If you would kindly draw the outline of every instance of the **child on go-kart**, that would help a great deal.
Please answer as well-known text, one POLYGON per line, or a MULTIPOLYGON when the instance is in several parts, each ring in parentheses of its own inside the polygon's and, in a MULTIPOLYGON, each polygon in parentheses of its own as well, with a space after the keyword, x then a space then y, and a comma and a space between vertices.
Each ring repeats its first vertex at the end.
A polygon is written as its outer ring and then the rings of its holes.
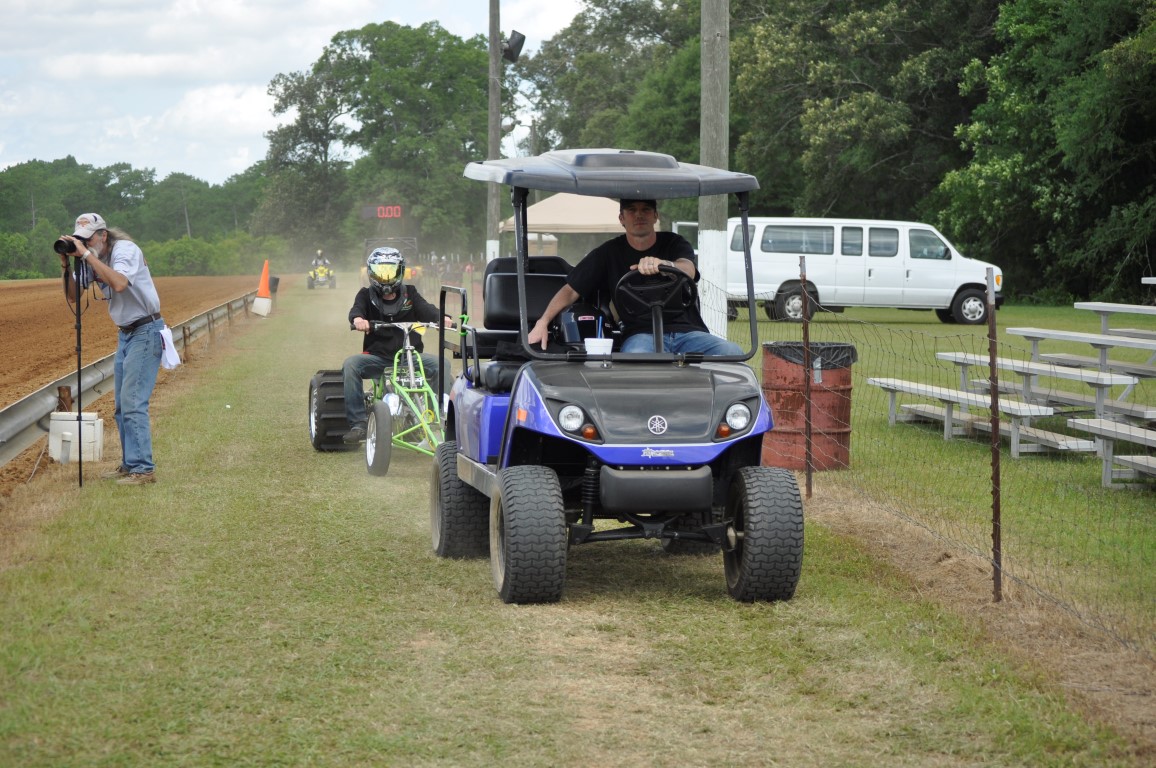
MULTIPOLYGON (((365 439, 367 419, 363 380, 376 378, 393 365, 394 356, 404 343, 402 330, 391 326, 370 334, 371 321, 398 322, 439 322, 439 310, 421 296, 416 287, 404 282, 405 261, 399 250, 388 247, 378 247, 366 259, 367 275, 371 286, 359 289, 349 313, 349 320, 352 328, 365 334, 362 353, 347 357, 342 366, 346 415, 352 429, 342 438, 346 444, 355 445, 365 439)), ((438 356, 422 352, 420 356, 428 379, 434 382, 440 374, 438 356)), ((422 338, 415 332, 411 332, 411 342, 420 353, 423 349, 422 338)), ((449 391, 447 383, 442 391, 449 391)))

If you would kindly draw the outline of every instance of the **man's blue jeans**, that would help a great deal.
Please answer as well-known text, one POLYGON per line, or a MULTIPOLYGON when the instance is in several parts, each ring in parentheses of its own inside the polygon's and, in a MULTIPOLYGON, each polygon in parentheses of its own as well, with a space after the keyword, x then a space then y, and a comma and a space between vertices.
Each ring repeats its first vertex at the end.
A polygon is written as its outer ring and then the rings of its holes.
POLYGON ((162 318, 128 332, 120 331, 114 361, 114 389, 115 417, 122 448, 122 466, 130 473, 149 473, 155 470, 152 447, 149 408, 151 396, 158 376, 163 346, 160 332, 165 325, 162 318))
MULTIPOLYGON (((361 353, 346 358, 342 367, 346 416, 351 427, 367 425, 363 379, 377 379, 388 367, 392 368, 393 360, 371 354, 361 353)), ((436 394, 439 371, 439 358, 433 354, 421 353, 420 356, 429 386, 436 394)), ((442 391, 448 393, 449 389, 447 385, 442 391)))
MULTIPOLYGON (((738 344, 706 332, 693 331, 689 332, 663 333, 663 351, 673 353, 701 353, 709 355, 740 355, 743 351, 738 344)), ((626 353, 639 353, 654 352, 654 336, 649 333, 638 333, 627 338, 623 343, 620 351, 626 353)))

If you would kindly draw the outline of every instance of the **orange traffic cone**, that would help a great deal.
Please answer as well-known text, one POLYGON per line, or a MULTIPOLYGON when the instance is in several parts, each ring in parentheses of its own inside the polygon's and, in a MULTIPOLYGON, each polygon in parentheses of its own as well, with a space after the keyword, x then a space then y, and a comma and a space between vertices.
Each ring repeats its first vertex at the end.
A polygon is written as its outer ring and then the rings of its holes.
POLYGON ((257 296, 254 300, 252 307, 253 312, 262 316, 267 316, 271 309, 271 294, 269 284, 269 261, 265 260, 260 280, 257 296))

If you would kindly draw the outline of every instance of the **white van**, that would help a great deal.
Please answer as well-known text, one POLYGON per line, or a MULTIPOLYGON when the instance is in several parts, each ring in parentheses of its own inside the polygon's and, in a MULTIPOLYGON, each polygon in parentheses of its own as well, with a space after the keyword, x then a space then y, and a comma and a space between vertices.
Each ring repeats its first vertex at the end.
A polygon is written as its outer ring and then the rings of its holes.
MULTIPOLYGON (((804 256, 811 310, 839 311, 848 306, 930 309, 945 323, 979 324, 987 321, 986 269, 994 268, 995 307, 1002 305, 1002 271, 993 265, 965 257, 931 225, 910 222, 848 219, 750 217, 748 222, 753 266, 755 296, 771 319, 802 321, 803 306, 799 256, 804 256)), ((728 219, 727 293, 730 304, 746 304, 742 233, 738 218, 728 219)))

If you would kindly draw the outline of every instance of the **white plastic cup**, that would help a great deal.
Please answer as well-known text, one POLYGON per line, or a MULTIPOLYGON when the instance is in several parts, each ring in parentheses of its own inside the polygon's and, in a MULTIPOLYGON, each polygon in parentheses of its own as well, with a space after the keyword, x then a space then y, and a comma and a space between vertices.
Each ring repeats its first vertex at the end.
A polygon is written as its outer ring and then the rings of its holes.
POLYGON ((584 341, 586 351, 588 355, 608 355, 612 353, 613 339, 607 338, 585 338, 584 341))

